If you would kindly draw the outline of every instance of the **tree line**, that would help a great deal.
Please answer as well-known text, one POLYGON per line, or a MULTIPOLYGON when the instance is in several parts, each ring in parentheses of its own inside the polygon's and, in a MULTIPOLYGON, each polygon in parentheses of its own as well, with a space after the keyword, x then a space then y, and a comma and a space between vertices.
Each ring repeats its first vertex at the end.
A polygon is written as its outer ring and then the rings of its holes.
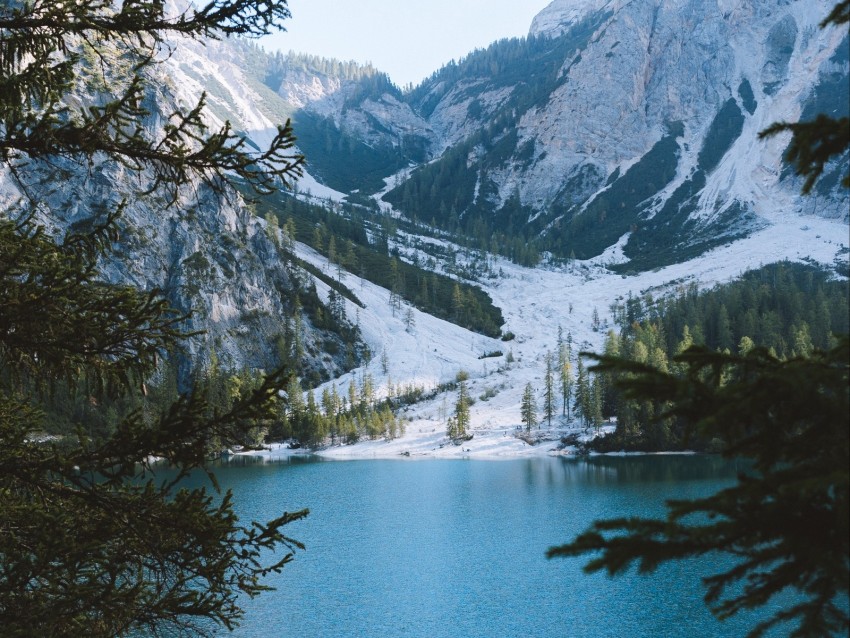
MULTIPOLYGON (((817 350, 825 351, 837 346, 837 335, 848 333, 848 280, 834 278, 830 271, 803 264, 780 262, 744 274, 739 280, 701 292, 694 283, 682 288, 676 296, 654 299, 649 295, 628 298, 612 308, 619 331, 609 331, 602 354, 671 373, 684 372, 684 367, 673 360, 693 346, 701 346, 716 352, 745 355, 757 348, 764 349, 766 356, 781 360, 809 357, 817 350)), ((683 420, 657 418, 666 409, 662 402, 648 400, 638 401, 627 398, 617 387, 621 373, 597 373, 602 393, 601 412, 604 417, 617 416, 617 426, 614 435, 595 440, 591 445, 598 450, 637 450, 714 449, 718 443, 686 435, 683 420)))
POLYGON ((482 334, 493 337, 500 336, 504 321, 500 309, 494 306, 488 294, 477 287, 441 274, 424 270, 402 259, 398 253, 390 250, 389 242, 396 229, 391 219, 351 206, 344 206, 338 213, 287 195, 279 195, 274 198, 265 198, 256 204, 258 214, 276 218, 286 238, 304 243, 329 259, 336 267, 337 280, 344 281, 346 270, 390 291, 390 302, 399 310, 402 301, 410 304, 422 311, 482 334))

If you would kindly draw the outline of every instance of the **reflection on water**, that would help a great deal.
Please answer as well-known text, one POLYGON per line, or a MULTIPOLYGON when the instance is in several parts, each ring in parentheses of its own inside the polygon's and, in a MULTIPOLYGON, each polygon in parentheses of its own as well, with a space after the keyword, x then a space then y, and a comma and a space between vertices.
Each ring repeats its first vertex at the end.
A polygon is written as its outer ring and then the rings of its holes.
POLYGON ((649 482, 669 482, 674 483, 684 481, 713 480, 719 478, 734 478, 745 469, 746 465, 743 461, 730 461, 715 455, 641 455, 637 456, 594 456, 574 464, 589 470, 584 480, 592 480, 599 475, 596 471, 601 471, 602 480, 611 480, 622 483, 649 482))
POLYGON ((506 461, 437 460, 333 461, 295 457, 273 464, 250 458, 233 459, 215 468, 222 487, 233 490, 242 520, 267 520, 283 512, 309 507, 310 517, 292 524, 287 533, 308 545, 285 570, 270 581, 278 590, 244 602, 248 615, 235 638, 269 638, 281 636, 421 636, 431 638, 466 636, 524 637, 528 636, 613 637, 691 636, 697 638, 743 636, 754 622, 752 616, 719 623, 706 611, 700 577, 717 572, 717 558, 670 564, 651 577, 630 574, 613 580, 603 575, 583 575, 581 559, 545 560, 546 548, 572 539, 595 519, 634 515, 663 516, 665 499, 702 497, 731 484, 742 467, 713 456, 650 456, 640 457, 547 458, 506 461))

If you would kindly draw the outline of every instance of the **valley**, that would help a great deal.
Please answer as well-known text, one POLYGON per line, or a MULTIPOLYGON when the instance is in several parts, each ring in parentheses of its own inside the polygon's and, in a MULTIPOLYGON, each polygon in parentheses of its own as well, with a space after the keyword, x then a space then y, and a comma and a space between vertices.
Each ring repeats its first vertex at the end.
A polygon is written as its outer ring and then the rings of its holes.
MULTIPOLYGON (((850 293, 850 3, 846 0, 553 0, 530 22, 525 36, 498 39, 401 88, 374 64, 263 48, 266 36, 295 26, 296 0, 74 0, 10 0, 0 12, 0 634, 60 638, 166 635, 234 636, 716 636, 843 635, 847 628, 850 293)), ((393 3, 408 18, 399 30, 420 28, 415 6, 393 3)))
MULTIPOLYGON (((415 87, 398 88, 375 66, 294 53, 268 52, 247 40, 181 41, 151 72, 152 123, 176 106, 204 99, 207 126, 230 126, 247 149, 266 148, 279 125, 291 118, 295 137, 290 157, 307 156, 296 177, 274 194, 241 193, 221 199, 196 183, 174 207, 155 193, 141 193, 122 166, 96 158, 87 171, 70 161, 33 165, 21 184, 8 171, 0 175, 0 195, 9 203, 26 194, 45 202, 36 217, 56 234, 90 223, 89 215, 130 195, 117 240, 101 265, 105 280, 162 292, 173 307, 189 314, 184 326, 192 335, 169 360, 180 391, 211 370, 255 375, 283 366, 296 374, 305 402, 368 384, 372 402, 387 400, 404 432, 370 441, 381 428, 349 433, 343 446, 320 430, 301 443, 332 456, 547 454, 588 416, 565 418, 563 406, 525 438, 548 440, 532 446, 512 435, 522 433, 521 398, 531 392, 540 414, 547 352, 559 351, 558 334, 571 340, 569 360, 575 378, 580 350, 600 352, 615 323, 611 307, 630 298, 671 296, 691 284, 705 290, 778 260, 821 265, 839 279, 847 278, 850 195, 840 183, 848 152, 827 163, 810 196, 784 158, 788 134, 761 140, 758 133, 774 122, 847 113, 850 39, 842 30, 817 27, 830 3, 709 3, 597 1, 552 3, 531 24, 527 37, 502 40, 443 67, 415 87), (469 375, 471 440, 455 446, 445 437, 459 375, 469 375), (396 397, 402 393, 422 395, 413 403, 396 397)), ((83 101, 97 99, 95 80, 80 88, 83 101)), ((592 421, 615 417, 609 404, 592 421)))
MULTIPOLYGON (((363 337, 374 356, 371 362, 315 389, 317 395, 332 385, 343 391, 353 381, 359 386, 365 373, 372 377, 378 398, 388 394, 388 385, 423 387, 427 392, 452 379, 462 370, 469 373, 471 394, 476 399, 491 389, 496 396, 475 402, 470 408, 473 439, 456 446, 445 437, 446 421, 456 399, 456 392, 444 391, 432 399, 403 409, 399 415, 405 420, 405 434, 391 441, 379 440, 317 449, 318 454, 332 458, 397 458, 403 455, 437 457, 504 457, 546 455, 557 452, 561 436, 586 430, 576 420, 554 419, 551 429, 542 423, 537 431, 547 440, 533 446, 515 436, 521 427, 520 406, 523 387, 531 382, 539 397, 543 384, 545 351, 555 351, 559 327, 574 338, 574 349, 601 352, 607 330, 613 327, 610 305, 629 296, 665 295, 694 282, 703 289, 735 279, 746 271, 776 261, 814 262, 828 268, 846 262, 850 248, 844 224, 834 220, 808 219, 805 229, 795 233, 797 241, 789 244, 786 226, 777 224, 757 232, 750 237, 713 250, 694 260, 627 277, 609 271, 604 265, 623 259, 618 245, 594 260, 578 261, 569 266, 527 268, 490 255, 497 277, 476 282, 505 314, 504 332, 514 332, 516 339, 506 342, 466 330, 413 309, 415 323, 408 331, 401 312, 394 313, 389 302, 389 291, 349 274, 344 279, 366 306, 359 310, 347 301, 348 317, 358 314, 363 337), (593 330, 593 310, 598 311, 603 327, 593 330), (380 360, 385 354, 390 366, 385 373, 380 360), (480 358, 484 353, 503 352, 499 357, 480 358), (514 361, 506 362, 509 351, 514 361)), ((337 268, 314 251, 302 248, 299 255, 330 274, 337 268)), ((277 447, 271 452, 249 453, 274 458, 290 452, 277 447)), ((775 220, 791 223, 799 218, 789 215, 775 220)), ((320 294, 327 296, 329 288, 319 283, 320 294)))

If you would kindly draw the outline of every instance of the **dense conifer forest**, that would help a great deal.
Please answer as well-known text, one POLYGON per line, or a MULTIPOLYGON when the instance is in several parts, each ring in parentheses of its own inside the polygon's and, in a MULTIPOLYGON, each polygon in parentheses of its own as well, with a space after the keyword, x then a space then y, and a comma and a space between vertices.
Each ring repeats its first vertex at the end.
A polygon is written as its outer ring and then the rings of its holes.
MULTIPOLYGON (((695 284, 682 287, 676 295, 654 299, 651 294, 626 299, 612 307, 618 329, 609 331, 604 353, 673 372, 676 365, 671 359, 694 344, 717 351, 745 354, 754 348, 764 348, 771 356, 781 359, 810 356, 814 350, 825 350, 836 346, 836 335, 847 334, 850 314, 848 280, 835 277, 834 273, 804 264, 782 262, 745 273, 739 280, 700 292, 695 284)), ((664 406, 658 403, 626 401, 614 385, 615 378, 602 372, 593 379, 602 397, 598 407, 589 402, 584 403, 576 392, 577 411, 591 424, 607 417, 617 417, 617 429, 613 435, 597 439, 593 446, 597 450, 642 450, 711 449, 712 441, 684 438, 681 424, 674 420, 653 421, 664 406)))

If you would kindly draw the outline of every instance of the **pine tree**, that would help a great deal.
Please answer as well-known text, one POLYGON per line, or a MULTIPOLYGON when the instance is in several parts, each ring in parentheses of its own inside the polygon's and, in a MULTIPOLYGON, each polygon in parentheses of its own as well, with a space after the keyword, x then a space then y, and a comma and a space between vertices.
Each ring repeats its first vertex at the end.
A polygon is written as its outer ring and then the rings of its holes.
POLYGON ((531 383, 527 383, 524 390, 520 406, 521 416, 521 420, 525 425, 527 433, 537 424, 537 408, 533 388, 531 383))
POLYGON ((553 356, 551 351, 547 351, 545 357, 544 394, 544 417, 547 422, 547 426, 551 428, 551 422, 555 412, 555 392, 554 383, 553 356))
POLYGON ((575 385, 574 402, 574 410, 577 415, 580 416, 583 424, 587 425, 591 413, 590 406, 590 390, 588 377, 583 363, 581 358, 579 358, 577 368, 577 373, 575 385))
POLYGON ((560 383, 562 398, 562 414, 569 419, 570 417, 570 400, 572 396, 573 381, 572 374, 572 366, 569 360, 567 358, 560 367, 560 383))
POLYGON ((338 260, 337 259, 337 255, 335 238, 332 234, 328 241, 327 251, 327 255, 328 261, 332 264, 336 264, 338 260))
POLYGON ((449 435, 456 439, 461 439, 467 437, 470 424, 470 404, 469 391, 467 382, 468 376, 464 371, 457 374, 458 391, 453 418, 452 417, 454 435, 449 435))
POLYGON ((349 409, 353 412, 355 411, 360 402, 358 393, 357 386, 353 378, 349 381, 348 393, 348 397, 349 409))
MULTIPOLYGON (((361 390, 361 411, 365 413, 372 409, 375 404, 375 395, 374 382, 371 374, 367 373, 362 377, 361 390)), ((387 384, 390 385, 389 379, 387 384)))
POLYGON ((210 132, 203 121, 205 98, 192 107, 162 114, 149 111, 152 92, 147 84, 164 52, 184 38, 260 36, 290 16, 284 1, 224 0, 170 15, 172 5, 156 0, 126 2, 30 0, 0 4, 0 164, 27 197, 0 212, 0 477, 0 626, 7 637, 88 635, 94 638, 146 634, 212 633, 216 624, 231 629, 242 615, 239 598, 263 592, 262 577, 282 569, 300 544, 283 535, 281 527, 305 513, 284 514, 268 523, 244 525, 236 517, 230 493, 219 497, 201 488, 183 488, 188 473, 205 466, 211 440, 223 446, 251 443, 256 431, 279 413, 278 393, 289 377, 282 371, 270 374, 252 391, 242 380, 230 386, 229 408, 209 405, 204 380, 169 406, 121 412, 118 400, 144 403, 147 385, 166 353, 180 345, 184 318, 156 294, 104 283, 98 276, 98 262, 111 248, 122 209, 103 201, 92 208, 104 211, 60 236, 37 224, 35 214, 45 203, 34 200, 27 183, 36 168, 47 170, 60 158, 86 166, 96 162, 120 164, 172 207, 193 191, 229 196, 234 175, 262 194, 299 175, 301 158, 291 154, 293 140, 289 123, 279 128, 268 149, 254 154, 228 124, 210 132), (63 383, 86 388, 90 399, 115 419, 102 431, 65 433, 60 444, 38 443, 30 435, 46 425, 41 407, 63 383), (151 480, 149 458, 161 457, 179 469, 173 481, 151 480), (74 94, 86 74, 101 87, 85 95, 74 94), (148 124, 166 121, 164 129, 151 132, 148 124), (86 54, 99 60, 86 68, 86 54), (122 56, 115 69, 108 61, 122 56))
POLYGON ((284 242, 283 243, 284 248, 291 253, 294 251, 294 246, 296 230, 294 220, 290 217, 288 217, 283 227, 284 242))
POLYGON ((404 316, 404 320, 405 328, 407 332, 411 332, 415 324, 415 316, 412 308, 408 306, 404 316))
POLYGON ((750 337, 745 335, 741 339, 738 346, 738 353, 743 356, 747 354, 752 351, 755 346, 754 342, 750 337))
POLYGON ((449 438, 454 439, 458 438, 458 431, 456 419, 453 415, 448 418, 446 433, 449 438))
POLYGON ((465 316, 466 306, 464 299, 464 297, 459 285, 456 282, 453 287, 451 303, 453 317, 456 321, 460 321, 465 316))
POLYGON ((603 420, 603 410, 604 392, 601 374, 595 374, 590 382, 589 419, 594 428, 598 429, 603 420))
POLYGON ((559 341, 558 356, 559 380, 562 402, 562 414, 568 418, 570 414, 570 401, 572 393, 572 385, 573 385, 571 365, 571 343, 572 339, 569 333, 566 341, 562 341, 560 327, 559 328, 559 341))

